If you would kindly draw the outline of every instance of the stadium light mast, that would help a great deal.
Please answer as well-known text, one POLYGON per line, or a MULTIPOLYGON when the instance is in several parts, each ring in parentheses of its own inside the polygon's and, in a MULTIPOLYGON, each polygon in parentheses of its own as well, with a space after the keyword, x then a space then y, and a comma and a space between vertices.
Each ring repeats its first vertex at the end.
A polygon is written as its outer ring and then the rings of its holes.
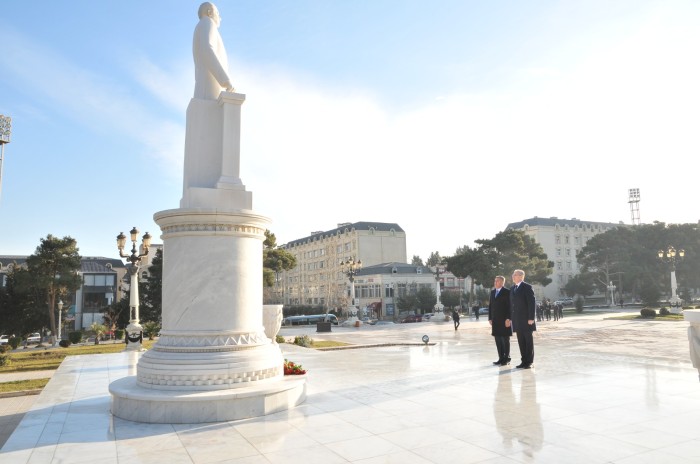
POLYGON ((4 155, 4 148, 5 144, 10 143, 11 131, 11 117, 0 114, 0 197, 1 199, 2 187, 2 170, 4 155))
POLYGON ((630 206, 632 225, 640 225, 640 213, 639 209, 640 197, 640 188, 630 188, 629 191, 629 198, 628 202, 630 206))

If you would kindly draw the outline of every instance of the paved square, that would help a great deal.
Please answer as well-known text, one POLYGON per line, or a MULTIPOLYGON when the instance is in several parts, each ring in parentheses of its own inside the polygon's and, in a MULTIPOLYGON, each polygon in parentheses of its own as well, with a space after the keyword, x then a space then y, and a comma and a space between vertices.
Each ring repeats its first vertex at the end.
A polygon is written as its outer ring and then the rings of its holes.
POLYGON ((348 328, 334 327, 331 334, 315 334, 313 328, 282 328, 281 335, 290 338, 298 334, 363 344, 396 343, 392 346, 323 351, 282 344, 285 356, 309 369, 307 403, 286 412, 258 418, 214 424, 172 425, 132 423, 110 416, 109 382, 134 373, 135 358, 126 353, 67 358, 1 450, 1 463, 214 463, 403 463, 648 463, 700 463, 700 385, 697 372, 690 364, 685 322, 625 321, 603 320, 601 316, 589 315, 538 324, 534 370, 516 370, 519 353, 513 339, 511 367, 493 367, 497 352, 486 320, 465 320, 456 333, 451 323, 422 323, 377 327, 348 328), (425 333, 435 346, 403 345, 418 342, 425 333))

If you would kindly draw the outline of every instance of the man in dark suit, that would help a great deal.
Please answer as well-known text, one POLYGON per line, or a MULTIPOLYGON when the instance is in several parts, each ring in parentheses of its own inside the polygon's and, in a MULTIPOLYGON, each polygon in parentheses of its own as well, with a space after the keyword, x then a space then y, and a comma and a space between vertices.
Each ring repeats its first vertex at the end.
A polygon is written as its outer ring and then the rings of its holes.
POLYGON ((514 284, 510 292, 511 314, 512 329, 516 332, 519 347, 521 354, 521 363, 516 368, 530 369, 534 361, 534 344, 533 333, 536 329, 535 319, 536 309, 536 302, 533 287, 524 281, 525 274, 523 270, 518 269, 513 272, 512 279, 514 284))
POLYGON ((510 291, 504 287, 505 277, 501 276, 496 276, 494 280, 494 288, 491 292, 489 302, 489 324, 492 326, 491 333, 494 337, 496 343, 499 359, 492 364, 504 366, 509 364, 510 360, 510 338, 512 334, 511 319, 510 291))

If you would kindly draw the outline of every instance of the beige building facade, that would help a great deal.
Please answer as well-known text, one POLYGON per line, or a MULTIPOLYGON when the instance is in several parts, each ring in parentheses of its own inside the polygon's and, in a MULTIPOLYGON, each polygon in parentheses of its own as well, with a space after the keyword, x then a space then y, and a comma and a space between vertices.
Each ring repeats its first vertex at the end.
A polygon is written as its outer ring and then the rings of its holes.
MULTIPOLYGON (((296 256, 297 266, 292 270, 279 272, 274 289, 274 300, 289 306, 315 306, 332 309, 346 307, 350 304, 348 276, 344 273, 340 263, 352 259, 362 262, 363 267, 392 262, 403 263, 407 262, 406 235, 403 229, 396 223, 364 222, 338 224, 335 229, 321 232, 314 232, 309 236, 281 245, 285 250, 296 256)), ((378 291, 373 290, 371 295, 376 295, 378 291)))
POLYGON ((507 229, 522 230, 542 246, 550 261, 554 262, 554 270, 551 276, 552 282, 545 287, 535 285, 536 297, 540 300, 547 298, 551 300, 555 300, 566 295, 564 288, 567 282, 573 277, 578 274, 581 268, 576 256, 589 240, 596 235, 624 225, 623 223, 609 223, 589 221, 583 221, 575 218, 569 219, 561 219, 556 217, 544 218, 535 217, 525 220, 508 224, 507 229))

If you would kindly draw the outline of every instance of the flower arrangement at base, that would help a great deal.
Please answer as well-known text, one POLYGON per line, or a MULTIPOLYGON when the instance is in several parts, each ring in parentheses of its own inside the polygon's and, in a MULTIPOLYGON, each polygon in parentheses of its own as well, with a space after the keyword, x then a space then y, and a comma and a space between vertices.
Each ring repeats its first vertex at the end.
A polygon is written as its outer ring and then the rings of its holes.
POLYGON ((306 374, 306 370, 302 368, 301 364, 296 364, 286 359, 284 361, 284 375, 302 375, 306 374))

